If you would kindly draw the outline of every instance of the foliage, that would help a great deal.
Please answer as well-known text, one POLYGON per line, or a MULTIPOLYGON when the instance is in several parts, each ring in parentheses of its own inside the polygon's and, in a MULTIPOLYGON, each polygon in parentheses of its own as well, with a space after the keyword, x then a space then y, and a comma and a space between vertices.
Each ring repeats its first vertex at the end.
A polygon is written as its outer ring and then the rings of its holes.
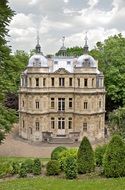
POLYGON ((87 173, 88 173, 94 170, 94 153, 90 143, 87 137, 84 137, 82 141, 81 142, 80 146, 78 150, 77 159, 78 169, 78 173, 82 174, 87 173))
POLYGON ((11 174, 12 172, 12 168, 13 170, 11 163, 9 162, 3 162, 5 163, 0 163, 0 177, 5 177, 11 174))
POLYGON ((36 175, 40 175, 41 173, 41 163, 40 159, 36 158, 34 161, 33 168, 33 174, 36 175))
POLYGON ((16 162, 12 162, 12 174, 18 174, 20 170, 21 163, 18 161, 14 161, 16 162))
POLYGON ((47 174, 48 175, 58 175, 60 172, 60 164, 58 160, 50 160, 47 164, 46 168, 47 174))
POLYGON ((123 141, 120 136, 116 135, 114 136, 113 136, 106 149, 106 150, 103 161, 104 172, 105 176, 110 177, 120 177, 125 176, 125 145, 123 141))
POLYGON ((110 131, 111 133, 115 133, 119 134, 125 138, 125 107, 121 108, 119 108, 115 110, 109 114, 109 119, 110 131))
POLYGON ((65 170, 66 160, 68 157, 73 157, 75 160, 77 157, 77 151, 79 151, 75 148, 69 148, 71 149, 64 150, 60 155, 58 160, 59 160, 61 167, 62 170, 65 170))
POLYGON ((60 147, 56 147, 52 152, 51 155, 51 159, 54 160, 58 160, 60 153, 67 149, 67 148, 63 146, 58 146, 60 147))
POLYGON ((70 156, 66 158, 65 165, 65 174, 67 179, 73 179, 77 177, 77 163, 75 158, 71 156, 70 156))
POLYGON ((102 166, 103 157, 106 150, 107 145, 105 143, 104 145, 96 147, 95 152, 95 157, 96 165, 98 166, 102 166))
POLYGON ((13 123, 16 122, 17 119, 16 112, 15 110, 5 108, 1 103, 0 105, 0 143, 4 140, 5 136, 3 135, 8 132, 9 132, 9 131, 11 128, 13 123))
POLYGON ((21 164, 19 172, 19 177, 23 178, 27 176, 27 170, 24 162, 22 163, 21 164))
POLYGON ((26 159, 24 163, 27 171, 27 173, 32 173, 33 171, 34 165, 34 161, 31 159, 26 159))

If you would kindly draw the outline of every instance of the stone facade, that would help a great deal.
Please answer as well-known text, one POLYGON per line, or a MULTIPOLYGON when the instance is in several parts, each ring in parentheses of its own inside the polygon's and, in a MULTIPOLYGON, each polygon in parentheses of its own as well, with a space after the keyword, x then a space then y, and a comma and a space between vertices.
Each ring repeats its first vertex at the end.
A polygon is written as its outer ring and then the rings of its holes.
POLYGON ((22 138, 27 139, 33 141, 50 141, 55 138, 68 138, 72 140, 72 142, 77 141, 81 141, 83 136, 87 136, 91 142, 104 138, 105 116, 105 98, 104 77, 102 73, 98 69, 98 63, 90 56, 88 54, 80 56, 80 58, 76 58, 64 56, 63 55, 46 59, 44 56, 39 53, 35 54, 37 55, 31 57, 29 61, 27 68, 21 76, 21 84, 19 92, 19 110, 20 120, 19 134, 22 138))

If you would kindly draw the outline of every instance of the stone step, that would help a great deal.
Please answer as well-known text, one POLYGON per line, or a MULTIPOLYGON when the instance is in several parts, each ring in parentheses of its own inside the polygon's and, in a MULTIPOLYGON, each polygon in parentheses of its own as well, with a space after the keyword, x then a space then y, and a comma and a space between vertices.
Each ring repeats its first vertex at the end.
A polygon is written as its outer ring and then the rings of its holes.
POLYGON ((51 138, 48 142, 48 143, 53 144, 71 144, 75 142, 71 139, 66 137, 53 137, 55 138, 51 138))

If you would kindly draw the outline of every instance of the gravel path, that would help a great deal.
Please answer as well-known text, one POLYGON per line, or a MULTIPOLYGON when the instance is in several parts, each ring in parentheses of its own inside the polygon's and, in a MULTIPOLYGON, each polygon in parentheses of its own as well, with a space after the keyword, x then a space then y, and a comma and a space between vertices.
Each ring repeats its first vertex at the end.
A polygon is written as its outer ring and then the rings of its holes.
MULTIPOLYGON (((50 157, 52 150, 56 147, 60 145, 58 144, 51 144, 45 143, 39 142, 41 143, 35 143, 29 142, 20 138, 18 135, 18 127, 16 124, 15 126, 11 132, 11 133, 7 135, 5 142, 1 145, 0 146, 0 156, 9 156, 26 157, 41 157, 46 158, 50 157)), ((64 146, 71 147, 78 146, 78 144, 76 145, 72 144, 64 145, 64 146)))

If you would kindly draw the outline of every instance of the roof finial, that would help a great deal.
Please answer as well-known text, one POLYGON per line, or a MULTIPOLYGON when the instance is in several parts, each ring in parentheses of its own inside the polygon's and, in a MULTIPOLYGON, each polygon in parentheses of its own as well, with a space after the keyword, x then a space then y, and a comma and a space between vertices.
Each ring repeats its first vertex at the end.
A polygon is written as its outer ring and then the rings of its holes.
POLYGON ((65 40, 65 36, 63 36, 62 39, 62 46, 64 47, 65 40))
POLYGON ((88 52, 89 47, 88 46, 88 40, 87 33, 89 32, 86 32, 85 37, 85 41, 84 50, 84 54, 87 54, 88 52))
POLYGON ((39 43, 40 40, 39 35, 39 30, 37 30, 37 42, 36 49, 36 53, 41 53, 41 47, 39 43))

